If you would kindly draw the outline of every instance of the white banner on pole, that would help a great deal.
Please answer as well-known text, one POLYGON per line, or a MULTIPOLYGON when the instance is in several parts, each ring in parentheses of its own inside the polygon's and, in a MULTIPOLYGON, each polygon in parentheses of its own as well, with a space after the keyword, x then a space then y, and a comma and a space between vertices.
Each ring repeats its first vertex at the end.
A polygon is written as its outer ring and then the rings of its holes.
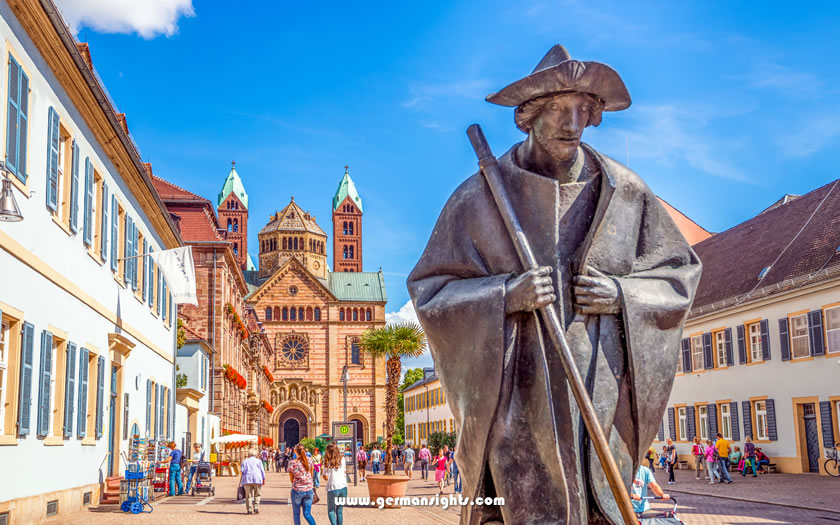
POLYGON ((177 248, 163 251, 148 253, 163 273, 175 303, 180 304, 189 304, 198 306, 196 291, 195 269, 192 255, 191 246, 177 248))

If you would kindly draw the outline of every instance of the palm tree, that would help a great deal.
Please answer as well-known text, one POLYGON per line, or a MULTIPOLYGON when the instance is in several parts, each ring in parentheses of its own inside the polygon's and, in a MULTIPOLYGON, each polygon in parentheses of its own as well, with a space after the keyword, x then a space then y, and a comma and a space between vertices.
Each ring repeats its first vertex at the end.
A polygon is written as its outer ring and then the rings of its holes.
POLYGON ((363 333, 359 344, 362 351, 372 358, 386 358, 386 442, 385 475, 392 475, 392 441, 397 411, 397 399, 401 369, 401 358, 406 357, 419 357, 425 350, 427 343, 425 334, 421 326, 417 323, 403 323, 367 330, 363 333))

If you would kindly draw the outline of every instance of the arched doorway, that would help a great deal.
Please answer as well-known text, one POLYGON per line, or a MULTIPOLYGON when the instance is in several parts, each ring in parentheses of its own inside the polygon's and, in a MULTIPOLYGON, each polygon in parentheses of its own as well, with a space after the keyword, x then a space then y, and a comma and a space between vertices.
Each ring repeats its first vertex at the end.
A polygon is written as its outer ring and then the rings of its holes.
POLYGON ((365 439, 365 434, 366 422, 359 416, 353 416, 348 419, 356 422, 355 429, 356 427, 356 442, 359 443, 366 444, 365 439))
POLYGON ((301 440, 308 437, 308 417, 303 411, 297 408, 289 408, 282 413, 277 419, 278 431, 278 443, 283 444, 287 447, 293 447, 301 440))
POLYGON ((283 432, 285 444, 287 448, 294 447, 300 440, 300 424, 295 418, 291 418, 286 420, 283 426, 283 432))

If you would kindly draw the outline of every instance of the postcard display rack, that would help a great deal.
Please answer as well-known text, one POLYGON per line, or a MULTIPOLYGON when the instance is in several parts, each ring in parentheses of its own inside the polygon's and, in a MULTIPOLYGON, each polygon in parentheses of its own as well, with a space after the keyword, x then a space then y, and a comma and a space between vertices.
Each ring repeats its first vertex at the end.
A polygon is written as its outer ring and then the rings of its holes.
POLYGON ((120 481, 120 507, 122 511, 137 514, 141 512, 152 512, 153 508, 149 503, 150 496, 154 497, 150 492, 150 485, 155 469, 158 445, 152 440, 133 435, 129 442, 129 451, 127 459, 127 466, 124 479, 120 481))

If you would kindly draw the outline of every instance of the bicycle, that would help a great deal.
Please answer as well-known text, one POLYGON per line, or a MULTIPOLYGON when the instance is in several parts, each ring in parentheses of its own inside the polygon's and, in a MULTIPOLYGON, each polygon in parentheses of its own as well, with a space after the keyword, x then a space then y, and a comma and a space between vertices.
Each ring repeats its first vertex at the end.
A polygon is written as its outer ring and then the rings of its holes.
POLYGON ((824 464, 824 468, 827 474, 833 477, 840 477, 840 458, 838 452, 838 448, 840 448, 840 443, 836 443, 833 449, 826 450, 825 453, 827 458, 824 464))

